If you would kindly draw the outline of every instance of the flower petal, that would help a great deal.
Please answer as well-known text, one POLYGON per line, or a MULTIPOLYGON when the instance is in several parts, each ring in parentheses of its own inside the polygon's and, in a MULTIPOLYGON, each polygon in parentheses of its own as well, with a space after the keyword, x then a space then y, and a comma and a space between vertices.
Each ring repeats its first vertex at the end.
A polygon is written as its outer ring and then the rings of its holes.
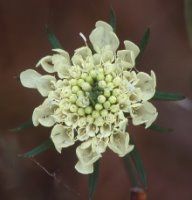
POLYGON ((26 70, 22 72, 21 71, 20 78, 21 82, 24 87, 31 88, 36 88, 36 84, 39 79, 40 79, 41 75, 42 74, 40 74, 34 70, 32 69, 28 69, 26 70))
POLYGON ((89 165, 86 165, 82 164, 79 160, 75 166, 75 168, 79 173, 84 174, 89 174, 93 173, 94 167, 93 169, 93 164, 89 165))
POLYGON ((53 129, 52 128, 51 136, 50 136, 55 146, 56 150, 60 153, 61 153, 62 148, 65 148, 70 146, 74 144, 75 143, 74 136, 74 131, 69 127, 64 126, 60 124, 56 124, 58 125, 55 125, 53 129))
POLYGON ((42 66, 42 67, 46 72, 50 73, 54 73, 55 71, 54 66, 52 62, 52 56, 47 56, 45 57, 44 57, 41 59, 40 60, 37 64, 36 67, 42 66))
POLYGON ((108 24, 104 22, 100 21, 99 20, 96 24, 96 28, 92 31, 89 37, 90 40, 92 44, 95 51, 99 53, 100 52, 105 49, 108 49, 113 51, 114 52, 116 51, 119 45, 119 40, 116 35, 113 31, 111 26, 108 24))
POLYGON ((156 79, 155 75, 153 71, 151 71, 151 76, 146 73, 142 72, 139 72, 137 75, 139 81, 138 82, 136 85, 136 87, 140 88, 142 92, 142 100, 146 101, 150 99, 154 96, 155 92, 156 84, 156 79))
POLYGON ((133 52, 134 54, 134 58, 136 58, 140 52, 140 50, 138 46, 132 42, 127 40, 124 41, 125 49, 128 50, 129 50, 133 52))
POLYGON ((146 123, 145 124, 145 128, 148 128, 156 119, 158 114, 156 108, 149 102, 144 102, 142 106, 141 107, 136 109, 132 115, 131 113, 132 117, 132 121, 134 125, 138 125, 146 123))
POLYGON ((129 144, 129 137, 128 133, 124 132, 118 132, 114 133, 114 134, 110 136, 110 140, 108 144, 109 148, 114 152, 116 153, 121 157, 125 156, 128 153, 133 150, 134 146, 129 144))

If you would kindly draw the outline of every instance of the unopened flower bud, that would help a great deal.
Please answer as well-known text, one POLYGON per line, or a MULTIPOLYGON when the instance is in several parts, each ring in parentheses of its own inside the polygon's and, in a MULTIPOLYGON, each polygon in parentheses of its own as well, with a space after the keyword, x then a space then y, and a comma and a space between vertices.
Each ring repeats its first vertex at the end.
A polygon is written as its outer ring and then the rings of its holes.
POLYGON ((81 89, 79 87, 75 85, 75 86, 72 87, 72 93, 76 93, 81 89))
POLYGON ((105 110, 103 110, 100 112, 102 117, 106 117, 108 115, 108 111, 104 109, 105 110))
POLYGON ((92 117, 96 119, 96 118, 100 116, 99 112, 95 110, 92 112, 92 117))
POLYGON ((77 112, 77 108, 78 109, 76 105, 72 104, 70 107, 70 111, 73 112, 77 112))
POLYGON ((85 112, 83 108, 78 108, 78 111, 77 111, 80 116, 84 116, 85 114, 85 112))
POLYGON ((98 86, 101 88, 105 88, 107 84, 106 83, 103 79, 102 81, 100 81, 98 82, 98 86))
POLYGON ((104 80, 104 78, 105 78, 103 73, 98 73, 97 78, 98 81, 104 80))
POLYGON ((99 111, 103 109, 103 106, 100 104, 98 102, 95 106, 95 108, 98 112, 99 111))
POLYGON ((69 98, 69 99, 71 103, 75 103, 77 99, 77 95, 75 94, 71 94, 69 98))
POLYGON ((90 73, 90 75, 93 79, 97 77, 97 74, 95 70, 91 70, 90 73))
POLYGON ((109 99, 108 99, 111 104, 117 103, 116 102, 117 100, 115 96, 110 96, 109 99))
POLYGON ((105 81, 107 82, 111 82, 113 78, 109 73, 107 76, 106 74, 105 81))
POLYGON ((91 89, 91 85, 89 83, 85 82, 84 83, 83 82, 81 86, 84 91, 90 91, 91 89))
POLYGON ((104 96, 106 97, 110 97, 111 95, 111 93, 109 89, 105 89, 107 90, 104 90, 104 96))
POLYGON ((110 103, 109 101, 106 101, 103 105, 105 109, 109 109, 111 104, 110 103))
POLYGON ((103 95, 99 95, 97 99, 99 101, 97 102, 102 104, 106 101, 106 97, 103 95))
POLYGON ((89 106, 85 108, 85 113, 87 114, 91 114, 93 110, 91 106, 89 106))
POLYGON ((71 86, 73 86, 77 85, 77 80, 75 79, 71 79, 70 82, 71 86))

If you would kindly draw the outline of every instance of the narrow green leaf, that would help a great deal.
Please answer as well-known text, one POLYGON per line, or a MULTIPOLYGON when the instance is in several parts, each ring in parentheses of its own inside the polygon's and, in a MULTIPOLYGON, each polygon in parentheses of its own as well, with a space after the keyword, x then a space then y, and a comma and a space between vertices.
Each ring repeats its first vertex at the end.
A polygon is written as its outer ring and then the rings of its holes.
POLYGON ((136 64, 140 58, 143 54, 148 44, 150 36, 150 30, 148 27, 144 34, 141 40, 140 41, 138 47, 139 45, 140 51, 140 52, 136 59, 136 64))
MULTIPOLYGON (((136 145, 134 145, 134 147, 133 151, 130 152, 130 156, 132 159, 137 172, 141 182, 144 187, 147 188, 147 180, 144 168, 144 166, 139 153, 136 147, 136 145)), ((132 142, 133 144, 133 141, 132 142)))
POLYGON ((124 163, 124 165, 126 169, 130 180, 131 186, 132 187, 139 187, 140 185, 137 179, 136 172, 134 168, 133 162, 131 156, 130 158, 130 154, 128 154, 122 158, 124 163))
POLYGON ((169 128, 160 127, 160 126, 156 124, 152 124, 149 128, 146 128, 153 131, 161 132, 161 133, 173 131, 173 129, 169 128))
POLYGON ((15 128, 9 130, 12 132, 16 132, 20 131, 24 129, 33 127, 32 119, 31 119, 27 121, 15 128))
POLYGON ((60 48, 58 49, 63 49, 63 48, 59 41, 54 33, 49 30, 48 25, 46 25, 46 31, 48 39, 49 42, 52 48, 55 49, 60 48))
POLYGON ((114 10, 111 6, 110 11, 110 24, 113 29, 114 32, 116 32, 116 15, 114 10))
POLYGON ((41 144, 30 151, 26 152, 26 153, 18 155, 21 157, 33 157, 53 147, 54 146, 52 141, 50 140, 52 139, 48 139, 41 144))
POLYGON ((173 93, 163 92, 156 92, 153 98, 153 99, 158 100, 173 101, 177 101, 185 99, 185 96, 183 95, 173 93))
POLYGON ((94 193, 95 193, 98 180, 99 174, 99 161, 97 161, 94 165, 94 171, 91 175, 90 173, 89 177, 88 190, 89 200, 92 200, 94 193))
POLYGON ((185 19, 186 27, 188 35, 189 41, 192 48, 192 0, 185 0, 184 7, 185 19))

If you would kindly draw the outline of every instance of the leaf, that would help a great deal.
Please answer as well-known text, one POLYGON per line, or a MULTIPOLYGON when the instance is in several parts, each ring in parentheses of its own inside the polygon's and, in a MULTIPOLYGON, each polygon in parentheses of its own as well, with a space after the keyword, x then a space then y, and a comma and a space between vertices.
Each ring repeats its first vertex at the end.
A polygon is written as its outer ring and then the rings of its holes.
MULTIPOLYGON (((144 166, 139 153, 135 145, 134 144, 134 148, 133 151, 130 152, 130 156, 132 159, 137 172, 139 176, 141 182, 146 189, 147 187, 147 180, 144 168, 144 166)), ((133 144, 133 139, 132 142, 133 144)))
POLYGON ((9 130, 12 132, 17 132, 27 128, 33 127, 33 123, 31 118, 30 120, 27 121, 15 128, 9 130))
POLYGON ((147 179, 145 173, 144 166, 138 151, 136 146, 131 138, 130 139, 130 143, 134 145, 134 147, 133 151, 132 151, 123 158, 125 166, 126 166, 127 170, 131 183, 132 187, 141 187, 147 188, 147 179))
POLYGON ((97 161, 94 165, 94 171, 93 173, 89 175, 88 190, 89 200, 92 200, 93 196, 95 192, 98 180, 99 174, 99 161, 97 161))
POLYGON ((173 131, 173 129, 169 128, 160 127, 160 126, 156 124, 152 124, 149 128, 146 128, 153 131, 161 132, 161 133, 173 131))
POLYGON ((46 30, 46 31, 48 39, 48 40, 52 48, 55 49, 60 48, 58 49, 63 49, 63 48, 59 41, 54 33, 49 30, 49 29, 47 24, 46 27, 45 26, 46 30))
POLYGON ((173 93, 163 92, 156 92, 153 98, 153 99, 158 100, 173 101, 177 101, 185 99, 185 96, 183 95, 173 93))
POLYGON ((185 0, 184 7, 185 19, 186 27, 188 35, 189 41, 192 48, 192 0, 185 0))
POLYGON ((30 151, 27 152, 23 154, 18 155, 21 157, 33 157, 53 147, 54 146, 52 140, 50 139, 48 139, 41 144, 30 151))
POLYGON ((130 180, 131 186, 132 187, 139 187, 140 185, 138 181, 136 176, 136 172, 134 168, 132 158, 131 160, 130 154, 128 154, 122 158, 126 169, 130 180))
POLYGON ((136 59, 136 64, 140 58, 143 54, 148 44, 150 36, 150 30, 148 27, 144 34, 141 40, 140 41, 138 47, 139 45, 140 51, 140 52, 136 59))
POLYGON ((114 10, 111 6, 110 11, 110 24, 113 29, 114 32, 116 32, 116 15, 114 10))

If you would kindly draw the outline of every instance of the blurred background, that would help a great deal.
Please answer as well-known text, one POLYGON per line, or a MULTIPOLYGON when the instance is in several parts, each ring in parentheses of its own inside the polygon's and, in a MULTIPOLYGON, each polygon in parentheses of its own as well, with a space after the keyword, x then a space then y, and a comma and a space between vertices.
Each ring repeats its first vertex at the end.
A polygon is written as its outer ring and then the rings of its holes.
MULTIPOLYGON (((116 11, 117 20, 117 34, 121 41, 128 39, 138 44, 148 26, 152 30, 149 44, 137 67, 139 70, 148 72, 152 69, 157 73, 157 87, 159 91, 177 92, 188 96, 186 100, 178 102, 154 102, 159 112, 157 123, 164 127, 173 128, 174 132, 162 133, 147 131, 141 127, 131 128, 130 132, 137 145, 142 157, 148 178, 148 200, 192 200, 192 122, 192 105, 190 99, 192 95, 192 51, 186 29, 184 6, 185 1, 181 0, 119 0, 84 0, 80 1, 70 0, 14 0, 0 0, 0 77, 1 83, 0 93, 0 199, 5 200, 83 200, 87 199, 87 177, 77 173, 73 167, 76 162, 75 147, 67 148, 60 156, 54 149, 37 156, 34 160, 18 157, 18 154, 28 151, 44 141, 50 134, 50 129, 41 127, 27 129, 15 133, 8 131, 31 118, 32 110, 41 103, 42 99, 36 91, 25 89, 16 78, 23 70, 34 67, 40 58, 51 53, 51 48, 48 42, 44 27, 46 23, 58 37, 66 50, 72 55, 73 51, 84 44, 79 35, 79 31, 88 37, 97 20, 109 21, 110 6, 116 11)), ((104 154, 101 163, 101 170, 95 200, 128 200, 130 185, 128 177, 121 161, 116 155, 109 151, 104 154)))

